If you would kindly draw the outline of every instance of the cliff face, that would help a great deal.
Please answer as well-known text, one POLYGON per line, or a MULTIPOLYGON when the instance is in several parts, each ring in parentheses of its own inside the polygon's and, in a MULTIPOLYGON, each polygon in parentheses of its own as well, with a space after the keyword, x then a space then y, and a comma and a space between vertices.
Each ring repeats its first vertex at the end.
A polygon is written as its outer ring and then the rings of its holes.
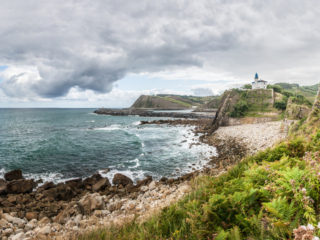
POLYGON ((305 105, 297 104, 293 102, 291 98, 289 98, 286 109, 286 117, 290 119, 302 119, 308 116, 311 110, 311 108, 305 105))
POLYGON ((218 110, 210 128, 210 132, 212 133, 220 127, 218 126, 224 126, 229 125, 230 119, 232 115, 236 115, 243 116, 249 113, 258 112, 264 112, 273 110, 274 98, 274 93, 272 89, 245 90, 238 90, 234 89, 223 92, 225 93, 222 96, 218 110))

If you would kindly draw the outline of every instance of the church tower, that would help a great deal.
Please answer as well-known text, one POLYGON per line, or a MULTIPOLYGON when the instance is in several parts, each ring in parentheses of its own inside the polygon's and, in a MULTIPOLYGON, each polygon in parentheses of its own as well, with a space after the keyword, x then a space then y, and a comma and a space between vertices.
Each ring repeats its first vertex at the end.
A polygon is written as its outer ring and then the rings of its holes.
POLYGON ((254 81, 257 82, 259 80, 258 73, 256 73, 255 76, 254 81))

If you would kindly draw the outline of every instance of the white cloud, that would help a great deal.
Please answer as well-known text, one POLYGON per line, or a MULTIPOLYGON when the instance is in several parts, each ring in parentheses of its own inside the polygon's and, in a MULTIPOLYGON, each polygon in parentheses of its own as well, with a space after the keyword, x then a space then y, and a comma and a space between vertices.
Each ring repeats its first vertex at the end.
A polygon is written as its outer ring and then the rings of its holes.
MULTIPOLYGON (((292 81, 311 84, 318 81, 320 58, 320 27, 318 1, 314 0, 301 1, 295 0, 289 2, 285 0, 257 1, 253 0, 238 1, 200 0, 149 1, 73 0, 40 1, 32 0, 2 0, 0 11, 0 64, 11 66, 1 77, 0 87, 6 95, 17 99, 34 101, 35 99, 60 101, 63 96, 72 96, 81 99, 94 99, 93 95, 100 96, 112 91, 115 82, 129 74, 144 74, 162 79, 177 80, 196 80, 207 81, 218 89, 230 85, 246 83, 256 71, 266 80, 275 81, 292 81), (81 93, 76 94, 74 89, 81 93)), ((164 85, 163 89, 171 89, 164 85)))

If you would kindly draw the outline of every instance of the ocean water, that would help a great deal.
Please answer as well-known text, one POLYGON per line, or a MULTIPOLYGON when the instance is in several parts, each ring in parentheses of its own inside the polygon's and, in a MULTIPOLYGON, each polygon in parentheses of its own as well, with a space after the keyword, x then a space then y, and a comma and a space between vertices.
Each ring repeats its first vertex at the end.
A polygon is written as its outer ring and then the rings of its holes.
POLYGON ((192 131, 192 127, 157 125, 139 125, 140 121, 162 119, 133 116, 116 116, 98 115, 93 113, 94 109, 0 109, 0 179, 6 171, 18 168, 22 170, 25 177, 57 182, 79 177, 86 177, 98 172, 111 179, 115 173, 123 173, 136 181, 150 175, 157 179, 163 176, 174 177, 190 172, 192 168, 199 169, 207 163, 210 156, 216 154, 216 149, 205 144, 193 145, 198 142, 192 131), (107 173, 103 173, 106 168, 112 169, 107 173))

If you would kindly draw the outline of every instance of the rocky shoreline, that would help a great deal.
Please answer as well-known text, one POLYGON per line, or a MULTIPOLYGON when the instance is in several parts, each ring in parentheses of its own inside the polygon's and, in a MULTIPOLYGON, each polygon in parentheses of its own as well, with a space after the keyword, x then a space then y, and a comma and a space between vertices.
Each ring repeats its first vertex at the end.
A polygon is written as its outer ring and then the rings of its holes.
POLYGON ((112 109, 102 108, 94 111, 94 113, 98 114, 116 116, 123 116, 134 115, 144 117, 163 117, 178 118, 182 118, 195 119, 204 118, 213 119, 215 116, 215 112, 176 112, 172 111, 168 112, 162 112, 158 110, 156 111, 150 109, 146 110, 142 109, 130 109, 132 108, 124 109, 112 109))
POLYGON ((181 119, 177 120, 161 120, 150 122, 141 122, 141 124, 195 125, 195 134, 199 136, 199 140, 204 143, 215 146, 220 156, 212 156, 208 166, 200 171, 195 171, 175 179, 163 178, 156 183, 150 176, 134 184, 131 179, 121 174, 116 174, 111 184, 107 178, 103 178, 99 173, 85 179, 74 179, 63 183, 55 184, 51 182, 43 183, 37 182, 31 179, 24 179, 21 171, 17 170, 6 174, 4 180, 0 180, 0 233, 1 239, 17 240, 22 239, 76 239, 79 235, 96 228, 125 223, 134 219, 142 221, 150 216, 154 211, 158 211, 183 197, 192 189, 190 184, 193 178, 201 174, 219 175, 250 152, 250 145, 229 134, 221 134, 228 132, 224 130, 212 135, 206 135, 207 125, 211 122, 207 119, 181 119), (37 184, 43 184, 37 188, 37 184))

